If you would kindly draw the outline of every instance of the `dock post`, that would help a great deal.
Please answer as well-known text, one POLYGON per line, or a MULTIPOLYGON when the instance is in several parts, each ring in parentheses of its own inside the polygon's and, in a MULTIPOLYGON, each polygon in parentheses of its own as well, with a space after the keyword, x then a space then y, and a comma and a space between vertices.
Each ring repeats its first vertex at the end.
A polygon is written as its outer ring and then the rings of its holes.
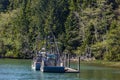
POLYGON ((67 68, 67 54, 65 54, 65 65, 67 68))
POLYGON ((70 55, 68 53, 68 66, 70 69, 70 55))
POLYGON ((80 56, 77 58, 79 58, 78 63, 78 69, 80 73, 80 56))

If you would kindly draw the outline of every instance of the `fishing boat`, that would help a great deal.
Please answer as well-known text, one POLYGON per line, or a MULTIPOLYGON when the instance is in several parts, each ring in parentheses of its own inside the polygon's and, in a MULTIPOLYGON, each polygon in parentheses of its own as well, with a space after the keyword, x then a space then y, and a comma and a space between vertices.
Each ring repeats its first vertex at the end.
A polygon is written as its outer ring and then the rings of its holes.
POLYGON ((57 42, 53 33, 51 29, 51 34, 50 32, 49 36, 46 37, 44 43, 45 41, 45 45, 39 52, 38 54, 37 52, 37 56, 33 61, 32 67, 36 70, 39 70, 43 72, 55 73, 59 73, 72 72, 79 72, 79 71, 65 66, 66 61, 65 63, 65 61, 68 59, 64 60, 64 59, 61 55, 59 51, 59 49, 57 43, 59 42, 57 42))
POLYGON ((55 37, 52 33, 52 36, 48 36, 47 42, 47 46, 45 47, 47 48, 45 53, 43 54, 42 55, 42 59, 41 66, 40 70, 43 72, 48 72, 57 73, 61 73, 65 72, 65 67, 63 65, 63 61, 61 56, 59 50, 57 43, 55 39, 55 37))

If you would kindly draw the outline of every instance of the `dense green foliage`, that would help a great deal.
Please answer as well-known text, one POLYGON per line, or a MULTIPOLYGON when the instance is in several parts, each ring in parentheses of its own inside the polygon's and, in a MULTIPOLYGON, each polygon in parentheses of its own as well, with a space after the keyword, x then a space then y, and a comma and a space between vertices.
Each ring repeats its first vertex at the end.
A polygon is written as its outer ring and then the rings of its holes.
POLYGON ((118 0, 1 0, 0 3, 0 56, 3 57, 25 58, 30 58, 34 55, 35 51, 40 49, 44 42, 44 38, 49 34, 51 33, 51 28, 58 42, 61 53, 71 53, 69 54, 85 55, 83 56, 91 55, 87 57, 93 57, 93 56, 97 59, 107 60, 112 61, 120 61, 120 8, 120 1, 118 0))

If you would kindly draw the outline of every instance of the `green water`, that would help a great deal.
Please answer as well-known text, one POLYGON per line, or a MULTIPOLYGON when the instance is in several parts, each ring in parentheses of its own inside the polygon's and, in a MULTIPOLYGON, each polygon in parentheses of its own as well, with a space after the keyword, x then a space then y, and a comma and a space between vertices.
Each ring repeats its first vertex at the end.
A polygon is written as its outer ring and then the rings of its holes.
MULTIPOLYGON (((8 59, 0 59, 0 80, 120 80, 120 69, 110 68, 95 66, 93 66, 85 64, 81 64, 81 71, 80 75, 79 73, 43 73, 39 71, 35 71, 31 69, 31 60, 24 60, 8 59)), ((72 67, 75 67, 76 64, 73 64, 72 67)))

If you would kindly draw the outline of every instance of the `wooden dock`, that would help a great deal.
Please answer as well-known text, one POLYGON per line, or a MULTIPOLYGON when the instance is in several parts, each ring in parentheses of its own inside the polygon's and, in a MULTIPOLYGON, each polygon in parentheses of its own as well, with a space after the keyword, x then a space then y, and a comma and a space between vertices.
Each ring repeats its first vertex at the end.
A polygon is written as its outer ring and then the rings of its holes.
POLYGON ((65 73, 79 73, 81 71, 78 70, 67 67, 65 67, 65 73))

